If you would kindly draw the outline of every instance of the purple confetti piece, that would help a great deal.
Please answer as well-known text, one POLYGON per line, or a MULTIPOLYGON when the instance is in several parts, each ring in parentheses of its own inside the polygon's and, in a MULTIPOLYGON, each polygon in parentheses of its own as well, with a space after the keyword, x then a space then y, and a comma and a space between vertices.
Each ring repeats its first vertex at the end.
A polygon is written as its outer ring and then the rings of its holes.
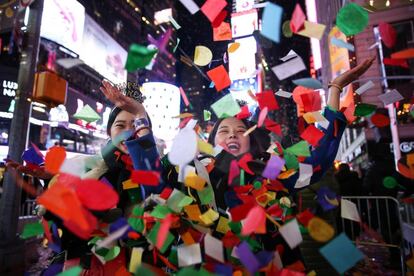
POLYGON ((273 154, 267 163, 265 168, 262 174, 265 177, 272 180, 275 180, 279 174, 285 163, 284 159, 283 159, 278 156, 274 155, 273 154))
POLYGON ((236 249, 237 256, 238 256, 240 260, 243 264, 249 271, 252 275, 253 274, 260 268, 260 264, 254 255, 251 251, 249 246, 247 242, 245 241, 239 245, 236 249))

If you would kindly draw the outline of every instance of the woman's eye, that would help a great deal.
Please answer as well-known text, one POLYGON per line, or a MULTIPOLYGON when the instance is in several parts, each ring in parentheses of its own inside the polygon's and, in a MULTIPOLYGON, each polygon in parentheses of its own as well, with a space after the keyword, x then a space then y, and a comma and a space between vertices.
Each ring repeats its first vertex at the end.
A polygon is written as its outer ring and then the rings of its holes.
POLYGON ((219 131, 219 134, 226 134, 229 132, 226 130, 223 130, 219 131))
POLYGON ((247 131, 245 130, 238 130, 238 133, 245 133, 247 131))
POLYGON ((123 128, 125 126, 121 124, 116 124, 118 125, 114 125, 119 128, 123 128))

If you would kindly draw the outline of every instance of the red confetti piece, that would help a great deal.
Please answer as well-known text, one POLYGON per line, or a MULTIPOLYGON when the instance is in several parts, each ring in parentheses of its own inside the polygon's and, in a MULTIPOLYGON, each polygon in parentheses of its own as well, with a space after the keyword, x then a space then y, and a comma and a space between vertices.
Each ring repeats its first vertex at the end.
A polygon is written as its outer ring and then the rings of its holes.
POLYGON ((55 147, 50 148, 48 152, 46 153, 45 162, 45 169, 50 173, 55 174, 59 173, 60 168, 64 161, 66 157, 66 152, 64 147, 57 146, 53 146, 55 147))
POLYGON ((263 124, 267 116, 268 112, 268 108, 266 107, 264 107, 261 111, 259 115, 258 121, 257 125, 259 126, 257 127, 261 127, 263 124))
POLYGON ((390 124, 390 120, 389 117, 380 113, 377 113, 371 116, 371 121, 375 126, 379 128, 387 126, 390 124))
POLYGON ((292 15, 290 23, 290 27, 293 33, 296 33, 304 28, 304 25, 306 17, 304 13, 299 4, 296 4, 295 9, 292 15))
POLYGON ((301 135, 300 137, 305 140, 310 144, 316 147, 321 139, 323 138, 324 134, 321 130, 317 129, 314 125, 309 125, 301 135))
POLYGON ((390 24, 383 22, 382 21, 379 25, 379 30, 381 37, 381 39, 386 46, 386 47, 390 48, 393 48, 395 44, 397 39, 397 35, 396 31, 390 24))
POLYGON ((155 171, 148 171, 138 170, 134 170, 131 175, 131 179, 134 183, 138 183, 144 185, 152 186, 156 186, 159 184, 160 174, 159 172, 155 171))
POLYGON ((259 107, 262 111, 266 106, 268 109, 268 111, 276 110, 279 109, 279 106, 274 94, 273 91, 264 91, 264 92, 256 94, 256 97, 259 104, 259 107))
POLYGON ((98 180, 92 179, 86 179, 81 181, 81 182, 76 189, 76 193, 79 199, 86 208, 93 210, 100 211, 107 210, 114 207, 118 203, 119 197, 116 191, 110 186, 98 180))

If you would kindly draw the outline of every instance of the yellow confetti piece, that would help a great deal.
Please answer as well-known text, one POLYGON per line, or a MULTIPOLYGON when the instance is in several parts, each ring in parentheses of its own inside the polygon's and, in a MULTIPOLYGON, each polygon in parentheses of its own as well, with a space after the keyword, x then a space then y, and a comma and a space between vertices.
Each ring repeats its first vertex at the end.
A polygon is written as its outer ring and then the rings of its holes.
POLYGON ((226 218, 222 216, 220 216, 216 229, 219 232, 225 234, 229 231, 230 231, 230 227, 228 225, 229 220, 226 218))
POLYGON ((333 238, 335 231, 332 226, 327 223, 323 220, 317 217, 313 217, 309 222, 307 227, 309 231, 309 235, 315 240, 319 242, 326 242, 333 238))
POLYGON ((203 223, 207 226, 213 224, 215 220, 217 220, 219 218, 219 214, 217 212, 210 208, 210 209, 199 217, 203 223))
POLYGON ((308 276, 316 276, 317 275, 315 271, 314 270, 310 271, 307 275, 308 276))
POLYGON ((240 43, 236 42, 234 43, 233 43, 229 46, 228 51, 229 53, 233 53, 240 47, 240 43))
POLYGON ((205 186, 206 180, 202 178, 195 174, 195 173, 192 172, 187 175, 184 182, 187 187, 190 187, 198 191, 199 191, 203 190, 205 186))
POLYGON ((257 124, 247 130, 243 135, 245 138, 247 136, 257 128, 257 124))
POLYGON ((180 119, 185 118, 191 117, 195 116, 191 113, 183 113, 176 116, 171 117, 174 118, 182 118, 180 119))
POLYGON ((198 148, 200 152, 205 153, 210 155, 214 155, 214 147, 210 144, 204 141, 199 139, 197 143, 198 144, 198 148))
POLYGON ((317 121, 315 117, 313 116, 312 112, 308 112, 308 113, 303 114, 303 117, 308 124, 311 124, 316 122, 317 121))
POLYGON ((144 249, 140 247, 134 247, 132 250, 129 266, 129 272, 134 273, 136 272, 137 268, 141 265, 142 261, 142 256, 144 249))
POLYGON ((139 187, 140 186, 136 183, 135 183, 131 181, 133 180, 129 179, 127 180, 123 182, 122 181, 123 188, 124 190, 131 189, 139 187))
POLYGON ((294 169, 290 169, 286 171, 280 174, 279 173, 278 179, 286 179, 290 177, 291 176, 296 173, 296 170, 294 169))

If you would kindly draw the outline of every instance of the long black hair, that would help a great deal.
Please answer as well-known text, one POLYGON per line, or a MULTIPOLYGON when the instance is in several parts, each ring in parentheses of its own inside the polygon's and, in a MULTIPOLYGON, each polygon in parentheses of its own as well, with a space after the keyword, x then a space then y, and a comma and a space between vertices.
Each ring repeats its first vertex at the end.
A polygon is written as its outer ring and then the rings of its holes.
MULTIPOLYGON (((262 128, 257 128, 249 134, 250 138, 250 148, 249 152, 251 153, 253 157, 261 157, 266 152, 270 145, 271 141, 269 133, 270 132, 262 128)), ((210 144, 214 145, 217 132, 218 128, 223 120, 227 118, 222 118, 217 120, 209 136, 208 141, 210 144)), ((255 125, 251 121, 243 119, 241 120, 247 129, 255 125)))

